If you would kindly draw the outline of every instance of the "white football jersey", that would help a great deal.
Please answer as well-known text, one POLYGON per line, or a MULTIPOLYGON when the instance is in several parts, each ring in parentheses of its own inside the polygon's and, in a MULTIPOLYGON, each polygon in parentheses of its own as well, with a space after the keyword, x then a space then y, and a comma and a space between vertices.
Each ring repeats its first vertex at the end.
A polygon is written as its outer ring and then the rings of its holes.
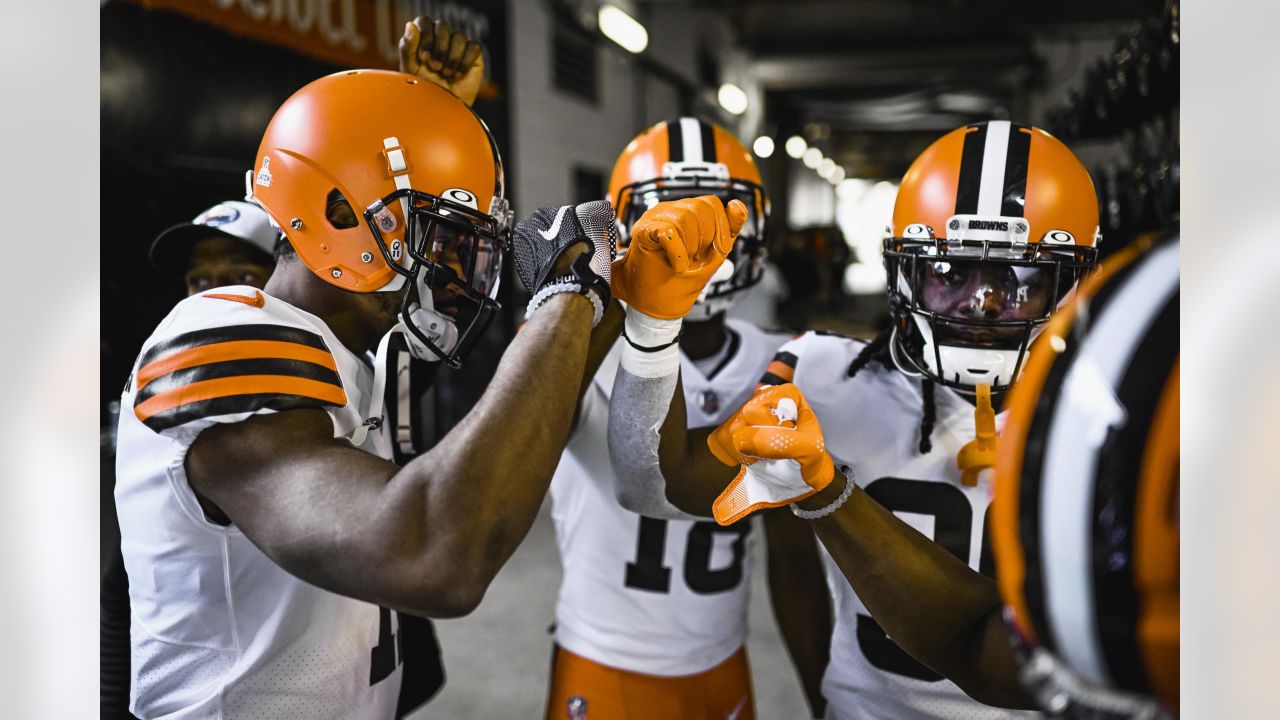
MULTIPOLYGON (((217 423, 236 423, 257 414, 297 408, 324 408, 333 419, 336 437, 348 437, 371 416, 372 370, 344 347, 320 319, 250 287, 233 285, 181 301, 145 343, 122 399, 119 426, 116 499, 130 589, 132 662, 131 710, 140 717, 176 719, 315 718, 387 720, 394 717, 401 679, 396 613, 323 590, 296 578, 275 564, 233 525, 224 527, 207 519, 185 475, 184 458, 199 432, 217 423)), ((361 449, 390 458, 388 438, 370 432, 361 449)), ((373 410, 382 415, 382 397, 373 410)))
MULTIPOLYGON (((821 423, 827 448, 837 465, 848 465, 856 484, 892 512, 975 569, 993 576, 991 554, 985 530, 991 493, 988 476, 972 488, 962 485, 955 455, 975 436, 974 406, 944 386, 935 387, 936 423, 931 436, 932 450, 924 456, 918 452, 923 403, 921 381, 872 361, 850 379, 846 372, 866 343, 838 336, 809 333, 781 348, 778 359, 794 367, 794 382, 803 393, 821 423)), ((823 682, 823 693, 829 703, 828 720, 914 720, 928 718, 952 720, 985 720, 1040 717, 1038 713, 1015 712, 983 705, 969 698, 959 687, 921 665, 892 642, 872 618, 824 547, 822 553, 836 613, 830 660, 823 682)))
MULTIPOLYGON (((578 421, 551 485, 552 513, 565 574, 556 606, 556 643, 573 653, 613 668, 659 676, 684 676, 706 671, 729 657, 745 643, 751 553, 754 542, 750 522, 722 528, 712 520, 691 521, 648 518, 622 508, 615 499, 614 478, 607 442, 609 399, 618 365, 620 346, 612 348, 583 398, 578 421)), ((690 428, 719 425, 749 398, 776 349, 788 336, 766 333, 751 325, 729 319, 729 351, 705 373, 681 354, 681 371, 690 428)))

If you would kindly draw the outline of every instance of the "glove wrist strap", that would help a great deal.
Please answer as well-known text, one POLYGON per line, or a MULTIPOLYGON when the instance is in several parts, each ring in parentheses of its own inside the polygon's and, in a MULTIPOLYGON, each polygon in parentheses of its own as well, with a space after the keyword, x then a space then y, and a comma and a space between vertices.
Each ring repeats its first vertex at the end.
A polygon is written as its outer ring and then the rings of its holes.
POLYGON ((823 518, 833 513, 842 506, 851 496, 854 486, 851 470, 848 466, 841 466, 841 471, 845 478, 845 487, 838 497, 825 507, 813 511, 801 509, 797 504, 791 504, 791 510, 795 516, 807 520, 815 520, 823 518))

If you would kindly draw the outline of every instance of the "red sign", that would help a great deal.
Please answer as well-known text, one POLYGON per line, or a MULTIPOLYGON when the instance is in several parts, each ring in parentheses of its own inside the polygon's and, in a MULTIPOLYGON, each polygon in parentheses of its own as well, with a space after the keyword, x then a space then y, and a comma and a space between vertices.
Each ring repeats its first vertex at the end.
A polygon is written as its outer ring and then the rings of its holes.
POLYGON ((130 0, 146 8, 176 12, 237 34, 284 47, 339 66, 396 69, 398 65, 398 44, 406 23, 421 14, 445 21, 488 48, 490 37, 489 19, 482 11, 460 3, 434 0, 130 0))

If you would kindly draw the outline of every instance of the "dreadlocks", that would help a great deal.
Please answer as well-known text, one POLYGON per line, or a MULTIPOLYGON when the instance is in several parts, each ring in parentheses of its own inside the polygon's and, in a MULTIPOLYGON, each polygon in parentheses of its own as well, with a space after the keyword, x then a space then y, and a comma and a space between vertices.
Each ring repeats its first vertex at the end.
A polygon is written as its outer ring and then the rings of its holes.
MULTIPOLYGON (((883 330, 867 343, 852 362, 846 372, 846 377, 851 379, 874 359, 890 369, 895 367, 888 351, 888 345, 892 336, 892 326, 883 330)), ((922 380, 922 389, 923 403, 918 450, 921 455, 928 454, 932 448, 931 437, 936 420, 935 383, 927 378, 922 380)))

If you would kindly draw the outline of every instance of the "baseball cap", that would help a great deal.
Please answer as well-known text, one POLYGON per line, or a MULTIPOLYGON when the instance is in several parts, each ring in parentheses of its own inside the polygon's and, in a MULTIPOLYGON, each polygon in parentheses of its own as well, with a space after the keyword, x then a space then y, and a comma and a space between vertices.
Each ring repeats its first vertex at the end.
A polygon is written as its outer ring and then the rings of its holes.
POLYGON ((183 274, 187 269, 187 262, 191 252, 196 243, 211 236, 222 235, 241 241, 254 250, 264 254, 263 262, 270 264, 280 233, 271 223, 268 215, 257 205, 241 201, 224 201, 197 215, 191 222, 175 225, 165 230, 157 236, 149 251, 150 260, 157 269, 170 274, 183 274))

